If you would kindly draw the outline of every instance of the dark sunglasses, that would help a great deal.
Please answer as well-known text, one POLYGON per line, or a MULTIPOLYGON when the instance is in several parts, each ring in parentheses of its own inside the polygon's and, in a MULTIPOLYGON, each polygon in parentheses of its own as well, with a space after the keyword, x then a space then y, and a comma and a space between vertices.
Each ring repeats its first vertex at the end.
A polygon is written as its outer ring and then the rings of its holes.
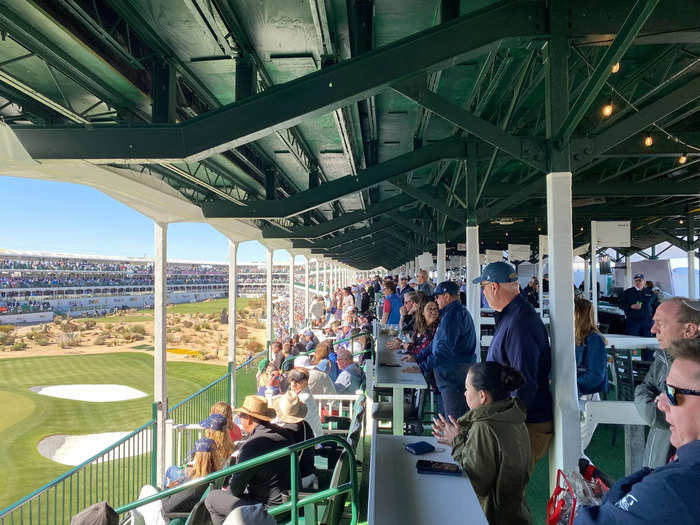
POLYGON ((678 406, 677 394, 680 394, 696 396, 700 396, 700 391, 696 390, 685 389, 673 386, 668 384, 664 381, 664 386, 665 392, 669 402, 673 406, 678 406))

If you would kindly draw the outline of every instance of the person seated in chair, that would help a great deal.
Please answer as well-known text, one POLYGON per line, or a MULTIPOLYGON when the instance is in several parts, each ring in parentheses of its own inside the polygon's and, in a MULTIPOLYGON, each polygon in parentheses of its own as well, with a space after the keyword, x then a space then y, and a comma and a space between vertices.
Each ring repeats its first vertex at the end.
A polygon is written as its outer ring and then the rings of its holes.
MULTIPOLYGON (((228 514, 236 507, 261 503, 267 508, 284 503, 286 493, 290 488, 290 465, 287 456, 255 467, 232 474, 227 489, 210 491, 205 500, 205 506, 209 511, 213 525, 222 525, 228 514)), ((233 410, 239 415, 244 432, 249 436, 241 448, 238 462, 240 463, 293 444, 293 440, 287 431, 271 423, 276 414, 274 409, 268 407, 267 401, 263 396, 246 396, 242 407, 233 410)))
POLYGON ((619 480, 605 495, 601 505, 584 507, 576 514, 575 525, 610 524, 698 524, 700 517, 700 419, 700 339, 680 339, 670 345, 669 350, 674 359, 663 385, 664 389, 656 398, 657 407, 663 412, 670 427, 670 441, 677 452, 666 465, 653 469, 647 467, 619 480))
MULTIPOLYGON (((306 406, 292 390, 288 390, 284 395, 278 397, 273 400, 273 406, 277 413, 277 417, 273 421, 273 423, 288 431, 295 443, 299 443, 314 438, 314 433, 310 425, 305 419, 307 412, 306 406)), ((299 457, 299 466, 302 488, 317 487, 317 477, 315 473, 314 460, 314 447, 310 447, 301 451, 299 457)))
POLYGON ((337 362, 340 372, 335 382, 336 394, 354 394, 356 390, 360 389, 365 380, 364 372, 360 366, 353 362, 352 353, 346 349, 341 349, 337 351, 337 362))
MULTIPOLYGON (((167 522, 164 514, 175 512, 191 512, 195 506, 200 500, 207 488, 207 484, 202 484, 182 491, 139 507, 132 512, 135 525, 163 525, 167 522)), ((169 483, 163 488, 167 489, 205 476, 219 470, 219 466, 216 453, 216 443, 210 438, 201 438, 195 442, 192 463, 182 470, 183 476, 173 476, 174 472, 179 467, 170 467, 169 476, 177 478, 169 483)), ((139 495, 139 500, 158 493, 156 488, 146 484, 142 489, 139 495)))

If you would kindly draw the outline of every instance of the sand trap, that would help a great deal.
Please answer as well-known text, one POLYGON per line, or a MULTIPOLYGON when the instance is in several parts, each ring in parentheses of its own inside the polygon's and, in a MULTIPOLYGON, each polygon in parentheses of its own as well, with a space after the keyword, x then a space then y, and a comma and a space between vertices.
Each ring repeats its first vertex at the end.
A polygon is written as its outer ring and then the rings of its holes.
POLYGON ((147 396, 147 394, 139 390, 124 385, 106 384, 78 384, 74 385, 64 385, 40 386, 30 387, 30 390, 41 395, 65 399, 77 400, 91 402, 111 402, 135 399, 147 396))
MULTIPOLYGON (((82 463, 129 434, 129 432, 111 432, 107 433, 84 435, 54 435, 42 439, 37 446, 39 454, 51 460, 66 465, 75 466, 82 463)), ((137 438, 135 443, 126 443, 119 446, 103 460, 105 461, 144 454, 150 452, 151 444, 150 431, 146 431, 137 438)), ((100 463, 100 459, 94 463, 100 463)))

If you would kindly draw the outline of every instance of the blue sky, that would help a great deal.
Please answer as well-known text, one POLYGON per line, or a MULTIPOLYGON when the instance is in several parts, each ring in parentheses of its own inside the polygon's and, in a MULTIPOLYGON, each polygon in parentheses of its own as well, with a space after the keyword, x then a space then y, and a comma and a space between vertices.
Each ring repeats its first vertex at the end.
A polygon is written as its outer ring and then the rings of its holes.
MULTIPOLYGON (((69 253, 139 257, 153 257, 153 221, 119 202, 90 187, 58 182, 0 176, 0 208, 4 223, 0 231, 0 249, 35 250, 69 253)), ((219 261, 228 261, 228 241, 223 235, 208 225, 199 223, 175 223, 168 226, 168 258, 219 261)), ((238 262, 266 261, 265 248, 255 240, 239 244, 238 262)), ((274 262, 289 262, 289 255, 286 251, 276 250, 274 262)), ((304 259, 297 256, 297 263, 304 259)))

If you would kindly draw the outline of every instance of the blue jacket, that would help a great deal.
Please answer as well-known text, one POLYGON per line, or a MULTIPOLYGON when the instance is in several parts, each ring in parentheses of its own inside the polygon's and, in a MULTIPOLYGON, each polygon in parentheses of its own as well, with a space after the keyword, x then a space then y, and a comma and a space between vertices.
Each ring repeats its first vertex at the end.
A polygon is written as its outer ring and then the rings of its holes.
POLYGON ((604 337, 596 332, 592 332, 586 338, 583 345, 576 345, 577 383, 579 396, 584 395, 608 391, 607 368, 607 356, 604 337))
POLYGON ((441 368, 452 369, 456 364, 471 363, 475 362, 476 356, 476 338, 473 320, 466 308, 457 300, 447 305, 441 312, 441 319, 431 345, 430 355, 421 364, 422 370, 431 370, 441 368))
POLYGON ((576 515, 575 525, 603 524, 609 525, 668 524, 700 524, 700 439, 680 447, 677 451, 677 460, 669 464, 654 470, 645 468, 619 480, 605 496, 600 506, 585 507, 576 515))
POLYGON ((403 296, 406 292, 413 291, 413 287, 412 289, 411 286, 407 284, 406 286, 402 288, 398 287, 397 288, 396 294, 400 297, 403 298, 403 296))
POLYGON ((496 323, 494 336, 488 351, 487 361, 495 361, 519 370, 525 377, 526 384, 516 392, 527 408, 526 423, 553 421, 552 398, 549 388, 549 378, 551 370, 551 350, 547 332, 541 319, 535 310, 519 293, 502 311, 495 314, 496 323))
POLYGON ((403 301, 401 297, 397 293, 386 296, 386 300, 390 302, 391 306, 391 310, 389 314, 388 319, 386 324, 399 324, 400 320, 400 309, 403 305, 403 301))
POLYGON ((636 287, 632 287, 625 290, 622 295, 620 302, 620 306, 624 309, 627 319, 633 322, 640 323, 651 323, 655 308, 658 301, 655 293, 650 289, 646 287, 639 291, 636 287), (632 309, 630 305, 640 302, 642 305, 641 309, 632 309))

